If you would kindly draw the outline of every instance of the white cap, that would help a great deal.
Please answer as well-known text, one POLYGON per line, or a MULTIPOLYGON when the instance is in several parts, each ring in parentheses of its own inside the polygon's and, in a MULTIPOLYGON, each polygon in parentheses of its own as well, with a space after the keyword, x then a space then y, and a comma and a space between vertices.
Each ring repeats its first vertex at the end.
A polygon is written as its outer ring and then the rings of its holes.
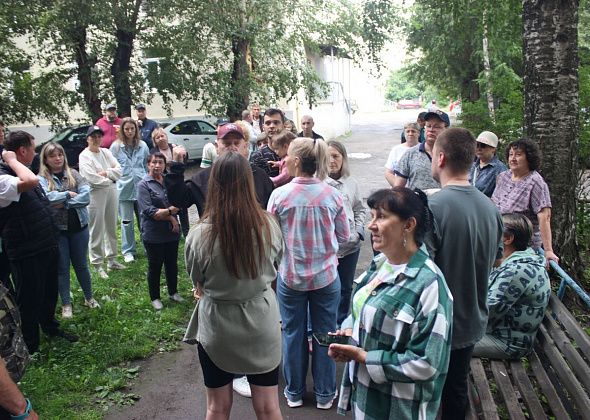
POLYGON ((499 140, 497 136, 497 135, 490 131, 484 131, 478 135, 476 142, 482 143, 492 147, 497 148, 499 140))

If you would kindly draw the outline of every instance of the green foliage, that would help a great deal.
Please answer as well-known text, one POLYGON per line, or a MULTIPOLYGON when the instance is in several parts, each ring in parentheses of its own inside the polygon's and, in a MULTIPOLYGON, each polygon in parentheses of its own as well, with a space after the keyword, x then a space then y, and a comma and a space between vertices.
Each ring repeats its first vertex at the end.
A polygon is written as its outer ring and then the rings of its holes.
MULTIPOLYGON (((92 273, 94 295, 102 308, 90 309, 83 306, 83 295, 72 272, 74 319, 60 322, 64 328, 79 335, 80 341, 76 343, 69 343, 61 339, 42 340, 40 352, 35 355, 21 383, 21 389, 33 403, 41 418, 48 419, 99 419, 110 406, 133 404, 139 397, 129 391, 129 385, 139 372, 139 368, 135 360, 142 359, 156 352, 173 351, 178 347, 193 306, 190 289, 192 284, 187 277, 182 256, 182 241, 179 256, 179 292, 187 301, 179 304, 163 299, 164 309, 158 312, 152 309, 148 293, 146 280, 147 262, 143 254, 125 270, 110 272, 108 280, 102 280, 92 273)), ((167 295, 166 289, 162 286, 162 297, 167 295)))
POLYGON ((404 71, 399 70, 392 72, 387 82, 386 89, 386 99, 393 101, 398 101, 401 99, 413 99, 422 96, 422 92, 417 83, 415 83, 409 79, 404 71))

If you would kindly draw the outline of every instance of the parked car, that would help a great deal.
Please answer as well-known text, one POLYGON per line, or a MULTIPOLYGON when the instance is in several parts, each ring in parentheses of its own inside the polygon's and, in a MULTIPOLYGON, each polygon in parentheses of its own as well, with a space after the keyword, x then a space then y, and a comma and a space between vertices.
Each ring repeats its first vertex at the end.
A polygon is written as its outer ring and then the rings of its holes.
POLYGON ((204 146, 208 143, 214 142, 216 138, 216 130, 214 126, 208 122, 200 119, 188 118, 190 119, 182 119, 159 121, 160 126, 165 130, 168 136, 169 143, 181 145, 187 150, 187 158, 190 160, 197 160, 201 159, 204 146))
POLYGON ((39 144, 36 148, 36 153, 40 153, 41 150, 44 144, 51 141, 59 143, 64 149, 68 162, 69 166, 78 169, 79 154, 87 147, 86 134, 90 125, 78 125, 76 126, 68 127, 57 133, 46 142, 39 144))
POLYGON ((422 108, 422 105, 419 99, 403 99, 398 101, 397 106, 398 109, 418 109, 422 108))

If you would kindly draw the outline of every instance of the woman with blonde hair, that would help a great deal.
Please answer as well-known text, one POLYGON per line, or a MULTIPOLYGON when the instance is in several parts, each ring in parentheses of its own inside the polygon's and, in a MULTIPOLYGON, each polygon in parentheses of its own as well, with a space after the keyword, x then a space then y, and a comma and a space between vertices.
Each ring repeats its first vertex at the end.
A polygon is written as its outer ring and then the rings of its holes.
MULTIPOLYGON (((269 200, 268 211, 277 215, 285 241, 285 251, 280 265, 277 289, 283 329, 283 372, 286 383, 284 393, 289 407, 302 407, 309 359, 307 335, 307 324, 308 308, 313 333, 326 333, 335 331, 340 293, 340 283, 337 270, 339 244, 349 240, 349 226, 341 193, 325 182, 328 172, 328 147, 322 139, 297 138, 291 142, 285 161, 289 174, 295 178, 289 183, 274 190, 269 200)), ((314 341, 312 356, 312 372, 317 409, 330 409, 336 394, 336 369, 334 361, 328 356, 327 347, 321 347, 314 341)))
POLYGON ((135 261, 136 248, 136 244, 134 232, 134 212, 137 211, 137 185, 147 173, 147 159, 149 152, 147 145, 141 140, 138 126, 135 120, 131 118, 124 118, 121 123, 120 129, 118 133, 118 140, 111 145, 110 150, 119 163, 122 169, 122 175, 117 182, 117 188, 119 195, 119 216, 121 220, 121 250, 124 257, 124 261, 129 263, 135 261))
POLYGON ((186 266, 195 287, 195 297, 199 299, 185 338, 188 343, 198 342, 198 352, 207 394, 207 419, 220 418, 229 419, 232 403, 232 383, 235 374, 246 374, 251 387, 253 406, 258 419, 279 420, 281 416, 278 399, 278 371, 281 358, 281 337, 279 312, 275 294, 270 286, 276 280, 276 267, 281 259, 283 244, 280 228, 274 218, 260 207, 256 197, 252 172, 248 162, 239 152, 225 151, 214 163, 208 183, 206 205, 203 217, 187 236, 185 252, 186 266))
POLYGON ((50 202, 55 209, 54 219, 59 230, 58 290, 62 301, 62 318, 72 318, 73 314, 70 293, 70 261, 73 267, 85 297, 84 304, 92 309, 100 306, 93 297, 90 272, 88 266, 88 245, 89 241, 88 218, 88 207, 90 199, 90 188, 88 184, 76 170, 69 167, 63 147, 57 143, 49 142, 41 150, 39 180, 50 202))

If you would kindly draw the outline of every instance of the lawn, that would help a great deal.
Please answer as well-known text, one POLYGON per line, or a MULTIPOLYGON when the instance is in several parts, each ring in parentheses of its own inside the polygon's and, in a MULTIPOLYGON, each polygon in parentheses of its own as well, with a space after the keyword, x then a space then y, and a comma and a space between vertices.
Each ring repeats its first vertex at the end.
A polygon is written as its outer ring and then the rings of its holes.
POLYGON ((72 271, 72 286, 74 317, 67 321, 61 320, 61 301, 58 302, 57 316, 65 330, 79 334, 80 340, 73 344, 59 338, 53 339, 43 336, 40 351, 34 356, 20 385, 22 391, 31 401, 41 419, 101 419, 109 406, 116 404, 132 404, 139 397, 128 392, 128 386, 140 371, 135 362, 157 352, 170 351, 178 348, 193 307, 191 283, 186 273, 183 256, 184 240, 179 246, 179 294, 187 300, 183 303, 174 303, 169 300, 163 273, 161 292, 164 309, 158 312, 152 308, 147 289, 147 262, 143 248, 138 241, 138 258, 124 270, 110 272, 109 279, 102 280, 92 271, 94 295, 102 308, 92 309, 83 306, 83 294, 72 271))

